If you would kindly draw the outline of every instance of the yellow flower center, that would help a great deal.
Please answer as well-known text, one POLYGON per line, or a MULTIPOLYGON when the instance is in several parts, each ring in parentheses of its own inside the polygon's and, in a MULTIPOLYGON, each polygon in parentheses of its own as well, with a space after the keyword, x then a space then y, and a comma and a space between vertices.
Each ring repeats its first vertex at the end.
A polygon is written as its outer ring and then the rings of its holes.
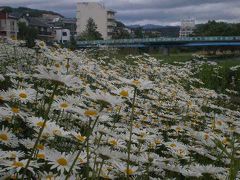
POLYGON ((128 91, 122 90, 120 93, 120 95, 124 97, 128 97, 129 95, 128 91))
POLYGON ((57 68, 60 68, 60 64, 55 64, 56 69, 57 68))
POLYGON ((19 94, 19 97, 23 99, 26 99, 27 98, 27 94, 22 92, 22 93, 19 94))
POLYGON ((224 125, 223 124, 223 122, 221 121, 217 121, 216 124, 220 126, 224 125))
POLYGON ((16 158, 16 156, 17 156, 15 152, 13 152, 9 154, 9 157, 12 158, 16 158))
POLYGON ((68 163, 66 159, 64 158, 59 158, 57 161, 59 165, 63 166, 67 166, 68 163))
POLYGON ((44 47, 45 45, 45 43, 44 42, 40 42, 39 45, 40 47, 44 47))
MULTIPOLYGON (((43 127, 44 123, 43 121, 39 121, 36 125, 39 127, 43 127)), ((45 126, 46 126, 46 125, 45 124, 45 126)))
POLYGON ((45 154, 39 153, 38 155, 37 153, 37 158, 40 159, 45 159, 45 154))
POLYGON ((208 134, 204 134, 204 139, 207 140, 209 139, 209 135, 208 134))
POLYGON ((139 83, 141 82, 137 80, 133 80, 132 83, 132 84, 137 85, 141 84, 139 83))
POLYGON ((117 146, 118 143, 117 140, 113 140, 115 139, 111 140, 110 139, 109 143, 114 146, 117 146))
POLYGON ((133 171, 130 167, 129 169, 125 169, 124 172, 128 175, 133 175, 134 173, 134 169, 133 171))
POLYGON ((176 144, 172 143, 174 144, 170 144, 170 147, 175 148, 176 146, 176 144))
POLYGON ((12 165, 12 166, 17 168, 22 167, 24 167, 24 164, 21 162, 14 162, 12 165))
POLYGON ((178 151, 177 151, 180 156, 183 156, 185 153, 186 152, 182 149, 178 149, 178 151))
POLYGON ((94 110, 86 110, 84 113, 85 116, 89 116, 89 117, 93 116, 97 116, 97 112, 94 110))
POLYGON ((16 107, 13 107, 12 110, 13 113, 19 113, 20 111, 20 109, 16 107))
POLYGON ((160 139, 156 139, 158 140, 155 140, 155 144, 161 144, 161 140, 160 139))
POLYGON ((143 121, 147 121, 149 119, 147 117, 143 117, 142 120, 143 121))
POLYGON ((48 175, 47 177, 46 175, 46 180, 54 180, 54 176, 52 175, 48 175))
POLYGON ((38 144, 36 148, 40 150, 44 150, 44 145, 40 144, 38 144))
POLYGON ((60 104, 60 107, 64 109, 67 109, 69 106, 69 104, 65 102, 64 102, 60 104))
POLYGON ((182 128, 180 127, 176 127, 176 130, 177 132, 182 130, 182 128))
POLYGON ((226 138, 225 137, 222 141, 222 142, 224 145, 228 144, 228 139, 226 138))
POLYGON ((9 123, 11 123, 12 119, 11 117, 7 116, 3 118, 5 119, 4 120, 8 122, 9 123))
POLYGON ((85 163, 84 162, 84 161, 80 156, 78 159, 81 164, 85 163))
POLYGON ((3 141, 8 141, 9 138, 8 138, 7 134, 2 134, 4 133, 0 134, 0 140, 3 141))
POLYGON ((188 101, 187 104, 190 108, 192 106, 192 102, 190 101, 188 101))
POLYGON ((68 64, 66 64, 65 67, 68 68, 71 66, 68 64))
POLYGON ((62 134, 60 130, 59 129, 55 129, 54 131, 53 129, 53 134, 59 136, 63 135, 62 134))
POLYGON ((86 138, 86 136, 77 135, 76 138, 82 142, 84 142, 86 138))

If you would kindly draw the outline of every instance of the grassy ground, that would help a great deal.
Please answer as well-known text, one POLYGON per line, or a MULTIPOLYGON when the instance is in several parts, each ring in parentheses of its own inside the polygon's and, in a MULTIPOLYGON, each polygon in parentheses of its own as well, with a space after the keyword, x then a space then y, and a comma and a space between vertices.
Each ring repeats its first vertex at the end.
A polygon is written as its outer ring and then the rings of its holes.
MULTIPOLYGON (((218 65, 210 65, 206 63, 195 77, 198 78, 204 82, 204 87, 215 90, 220 93, 225 93, 227 89, 238 91, 240 95, 240 68, 233 72, 230 68, 234 66, 240 65, 240 56, 228 55, 212 55, 208 56, 204 56, 208 58, 203 61, 209 61, 216 62, 218 65)), ((193 54, 199 54, 195 52, 172 52, 168 55, 165 55, 159 52, 154 52, 152 53, 147 53, 151 56, 163 61, 163 63, 169 63, 171 64, 175 62, 185 62, 193 59, 193 54)), ((133 54, 134 56, 139 55, 139 53, 133 52, 123 52, 125 53, 120 52, 109 54, 109 52, 106 54, 109 58, 109 62, 113 58, 121 60, 126 61, 126 64, 133 64, 137 63, 137 59, 133 59, 128 57, 128 55, 133 54)))
POLYGON ((192 59, 192 53, 171 53, 168 55, 164 55, 160 53, 156 54, 152 54, 150 55, 158 59, 163 60, 163 62, 170 63, 172 63, 176 61, 180 62, 179 61, 183 62, 188 61, 192 59))

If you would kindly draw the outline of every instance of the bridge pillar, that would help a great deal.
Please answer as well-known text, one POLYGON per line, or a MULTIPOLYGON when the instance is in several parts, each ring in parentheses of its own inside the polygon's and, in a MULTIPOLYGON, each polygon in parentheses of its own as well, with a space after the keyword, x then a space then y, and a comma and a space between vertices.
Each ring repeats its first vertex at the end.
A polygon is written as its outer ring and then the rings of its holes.
POLYGON ((170 48, 168 47, 162 47, 163 56, 164 55, 169 56, 170 52, 170 48))

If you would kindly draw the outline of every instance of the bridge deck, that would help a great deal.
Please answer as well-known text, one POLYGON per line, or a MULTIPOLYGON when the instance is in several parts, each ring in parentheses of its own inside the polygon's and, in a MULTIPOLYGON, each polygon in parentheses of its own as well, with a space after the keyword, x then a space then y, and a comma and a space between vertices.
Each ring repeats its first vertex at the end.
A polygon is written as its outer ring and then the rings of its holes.
POLYGON ((85 41, 78 41, 77 44, 78 47, 89 47, 108 46, 135 46, 140 46, 159 45, 182 45, 190 43, 195 43, 214 42, 240 42, 240 36, 213 36, 211 37, 192 37, 172 38, 167 38, 163 37, 155 38, 135 39, 129 39, 109 40, 105 40, 85 41))

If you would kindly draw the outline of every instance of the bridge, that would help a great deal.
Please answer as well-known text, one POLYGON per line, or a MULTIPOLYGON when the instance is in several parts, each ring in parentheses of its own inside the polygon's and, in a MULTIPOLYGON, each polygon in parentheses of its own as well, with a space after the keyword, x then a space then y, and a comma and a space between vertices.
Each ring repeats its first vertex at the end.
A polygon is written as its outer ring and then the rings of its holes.
POLYGON ((77 44, 78 48, 93 48, 104 47, 125 48, 132 48, 137 47, 135 48, 154 47, 163 47, 167 48, 172 47, 210 47, 214 46, 216 47, 231 46, 240 47, 240 36, 212 36, 210 37, 192 37, 170 38, 163 37, 155 38, 133 39, 126 39, 110 40, 106 40, 84 41, 78 41, 77 44))

